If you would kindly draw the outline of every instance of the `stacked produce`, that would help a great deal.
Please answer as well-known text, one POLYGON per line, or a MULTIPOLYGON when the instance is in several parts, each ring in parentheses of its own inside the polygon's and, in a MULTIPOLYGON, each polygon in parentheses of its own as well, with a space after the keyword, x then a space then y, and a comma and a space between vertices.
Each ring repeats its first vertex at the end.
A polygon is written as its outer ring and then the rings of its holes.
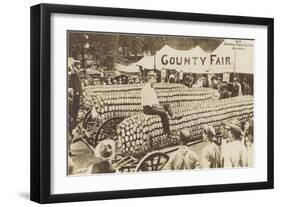
MULTIPOLYGON (((121 91, 130 91, 141 90, 145 84, 128 84, 124 85, 90 85, 86 87, 85 88, 86 93, 88 93, 88 94, 92 92, 99 93, 109 92, 114 91, 114 92, 121 91)), ((155 88, 164 89, 168 89, 179 88, 181 87, 185 88, 185 86, 181 84, 170 84, 164 83, 166 84, 160 84, 160 83, 155 85, 155 88)))
MULTIPOLYGON (((144 85, 140 84, 136 84, 134 85, 121 85, 93 86, 89 86, 85 88, 85 100, 87 105, 94 106, 97 111, 103 119, 107 119, 113 117, 128 117, 133 115, 142 111, 141 100, 141 90, 144 85)), ((160 103, 169 103, 176 107, 184 108, 184 106, 190 105, 192 102, 208 100, 212 100, 214 97, 215 90, 208 88, 188 88, 181 84, 157 84, 155 88, 159 99, 160 103)))
MULTIPOLYGON (((218 133, 223 121, 227 121, 233 119, 238 119, 239 121, 243 121, 248 118, 253 116, 253 96, 241 96, 237 97, 219 100, 213 100, 201 102, 200 104, 193 104, 189 105, 185 104, 179 105, 175 109, 176 114, 183 116, 183 118, 170 120, 171 131, 179 132, 183 129, 188 129, 191 134, 191 141, 194 141, 202 139, 203 125, 206 124, 212 125, 218 133)), ((154 116, 146 115, 141 112, 123 120, 117 127, 117 134, 120 147, 123 154, 138 154, 145 153, 151 150, 156 150, 176 144, 176 140, 168 138, 163 134, 163 130, 161 120, 159 116, 154 116)))

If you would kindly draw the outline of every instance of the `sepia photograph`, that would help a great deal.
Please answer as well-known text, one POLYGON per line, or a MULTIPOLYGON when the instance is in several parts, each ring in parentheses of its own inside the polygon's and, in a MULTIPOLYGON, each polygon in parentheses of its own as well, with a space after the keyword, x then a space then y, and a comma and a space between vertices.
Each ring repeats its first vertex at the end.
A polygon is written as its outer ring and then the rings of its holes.
POLYGON ((30 78, 31 82, 30 163, 30 200, 42 203, 99 200, 209 193, 265 189, 274 189, 274 18, 243 16, 235 16, 226 13, 220 14, 195 13, 158 10, 153 10, 75 5, 39 4, 31 7, 31 39, 30 78))
POLYGON ((67 166, 67 176, 79 176, 112 173, 129 173, 159 171, 199 170, 224 169, 228 171, 234 168, 255 168, 254 125, 254 67, 255 39, 185 36, 178 36, 159 34, 108 33, 93 31, 80 31, 68 30, 67 35, 67 118, 67 166))

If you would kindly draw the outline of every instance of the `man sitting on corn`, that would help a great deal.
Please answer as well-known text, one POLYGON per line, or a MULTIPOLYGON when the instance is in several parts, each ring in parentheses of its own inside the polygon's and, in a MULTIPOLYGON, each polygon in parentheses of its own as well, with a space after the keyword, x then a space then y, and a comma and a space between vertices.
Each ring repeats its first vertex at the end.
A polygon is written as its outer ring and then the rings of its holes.
POLYGON ((147 76, 148 83, 142 88, 141 93, 141 104, 143 107, 143 112, 148 115, 158 115, 160 116, 163 128, 163 132, 169 137, 171 137, 171 133, 169 124, 169 116, 171 117, 170 118, 174 118, 174 115, 171 108, 170 104, 164 104, 160 105, 154 86, 157 81, 156 80, 156 73, 152 72, 149 72, 147 76))

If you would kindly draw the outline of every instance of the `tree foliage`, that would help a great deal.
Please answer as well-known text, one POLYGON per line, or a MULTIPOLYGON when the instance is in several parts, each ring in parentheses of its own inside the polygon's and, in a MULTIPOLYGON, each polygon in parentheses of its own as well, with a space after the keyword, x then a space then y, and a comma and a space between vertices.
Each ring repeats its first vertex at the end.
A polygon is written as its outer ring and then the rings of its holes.
POLYGON ((223 40, 216 39, 198 38, 171 36, 142 35, 115 34, 113 33, 77 32, 69 32, 68 39, 68 55, 74 58, 79 59, 84 63, 86 55, 96 62, 100 65, 105 66, 111 69, 115 62, 125 61, 129 56, 136 56, 145 52, 149 52, 151 54, 155 54, 156 51, 160 49, 166 44, 176 49, 183 50, 190 49, 198 45, 203 49, 208 52, 213 51, 223 40))

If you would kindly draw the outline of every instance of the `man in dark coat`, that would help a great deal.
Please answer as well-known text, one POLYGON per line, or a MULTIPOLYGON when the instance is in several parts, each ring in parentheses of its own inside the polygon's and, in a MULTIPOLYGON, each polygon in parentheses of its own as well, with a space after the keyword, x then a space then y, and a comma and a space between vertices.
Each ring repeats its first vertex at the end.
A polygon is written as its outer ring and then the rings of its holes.
POLYGON ((231 95, 231 97, 234 97, 242 95, 241 88, 241 84, 239 82, 237 77, 235 77, 234 79, 231 95))
MULTIPOLYGON (((69 115, 71 119, 74 123, 70 124, 69 126, 76 126, 76 122, 78 114, 80 103, 80 97, 82 94, 82 89, 81 80, 79 74, 80 63, 74 63, 73 67, 71 68, 69 68, 68 77, 68 88, 70 92, 71 90, 72 96, 73 97, 69 97, 71 101, 69 101, 69 115)), ((71 127, 70 127, 69 131, 70 129, 72 132, 73 128, 71 127)))

